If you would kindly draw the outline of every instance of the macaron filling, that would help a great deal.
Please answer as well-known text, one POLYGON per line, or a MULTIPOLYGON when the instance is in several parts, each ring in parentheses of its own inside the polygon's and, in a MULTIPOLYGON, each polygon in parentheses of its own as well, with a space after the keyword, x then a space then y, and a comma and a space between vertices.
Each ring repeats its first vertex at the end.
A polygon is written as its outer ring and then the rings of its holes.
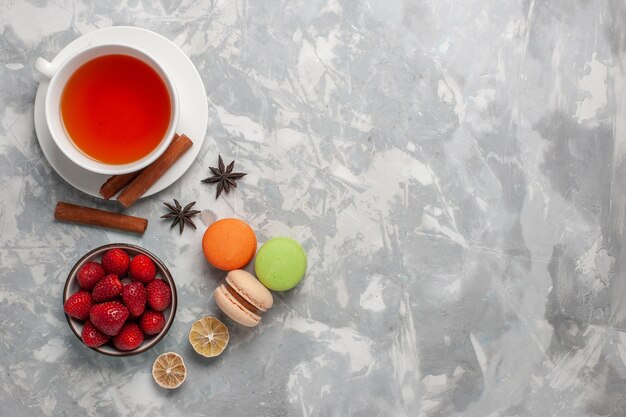
POLYGON ((259 309, 249 302, 243 297, 234 289, 229 285, 225 285, 225 286, 227 290, 233 297, 238 302, 245 308, 251 312, 258 315, 261 311, 259 309))

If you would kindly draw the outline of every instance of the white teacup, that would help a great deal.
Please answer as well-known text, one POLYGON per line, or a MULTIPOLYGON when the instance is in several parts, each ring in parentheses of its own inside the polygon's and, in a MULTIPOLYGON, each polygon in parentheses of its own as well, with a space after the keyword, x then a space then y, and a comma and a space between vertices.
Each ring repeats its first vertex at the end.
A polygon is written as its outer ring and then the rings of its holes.
POLYGON ((72 161, 86 170, 102 174, 113 175, 135 172, 154 162, 166 149, 174 137, 179 115, 179 106, 178 99, 174 84, 168 73, 160 66, 158 62, 147 53, 139 49, 124 44, 108 44, 87 48, 73 55, 58 65, 53 64, 40 57, 35 61, 35 68, 44 76, 50 80, 45 99, 45 118, 52 137, 59 149, 72 161), (116 165, 103 163, 92 158, 81 151, 73 142, 66 131, 61 114, 61 97, 66 83, 76 69, 88 61, 101 56, 111 54, 127 55, 141 60, 155 70, 165 84, 170 98, 171 113, 167 131, 158 146, 151 152, 140 159, 130 163, 116 165))

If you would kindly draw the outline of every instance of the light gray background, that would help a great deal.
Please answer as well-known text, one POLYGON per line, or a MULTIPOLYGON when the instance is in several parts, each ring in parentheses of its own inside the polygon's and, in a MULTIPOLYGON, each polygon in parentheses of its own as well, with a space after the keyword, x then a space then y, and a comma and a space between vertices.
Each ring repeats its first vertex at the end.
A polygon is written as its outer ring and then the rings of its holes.
POLYGON ((625 3, 621 0, 211 1, 188 0, 104 2, 0 0, 0 339, 0 402, 2 415, 265 416, 568 416, 626 416, 626 248, 623 237, 626 201, 625 3), (204 147, 191 169, 175 185, 127 210, 151 219, 143 238, 53 222, 51 213, 57 200, 113 208, 68 186, 47 164, 35 139, 33 105, 37 85, 32 66, 37 55, 50 59, 69 42, 87 32, 113 25, 136 25, 156 31, 181 46, 197 67, 205 83, 210 123, 204 147), (83 347, 68 329, 62 312, 61 291, 69 268, 83 253, 96 246, 115 241, 138 243, 162 257, 174 273, 181 298, 176 322, 165 340, 149 353, 126 359, 107 358, 83 347), (307 277, 297 289, 279 295, 261 327, 251 330, 227 322, 232 333, 229 348, 218 359, 206 360, 196 355, 187 344, 188 327, 199 316, 218 313, 210 294, 224 274, 209 268, 201 255, 202 220, 198 231, 172 232, 158 217, 165 212, 161 202, 176 198, 186 202, 197 200, 205 219, 234 216, 250 221, 261 242, 278 234, 301 240, 311 259, 307 277), (182 353, 189 367, 188 381, 176 392, 164 392, 153 383, 149 371, 157 354, 171 350, 182 353), (249 174, 235 192, 215 202, 214 188, 200 183, 220 154, 249 174))

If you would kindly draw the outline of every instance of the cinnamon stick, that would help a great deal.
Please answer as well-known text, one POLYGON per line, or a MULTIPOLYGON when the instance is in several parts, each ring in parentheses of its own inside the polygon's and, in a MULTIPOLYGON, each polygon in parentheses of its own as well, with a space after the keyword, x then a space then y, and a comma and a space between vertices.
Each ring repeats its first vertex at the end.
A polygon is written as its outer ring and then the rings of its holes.
POLYGON ((157 160, 147 167, 142 170, 141 173, 124 188, 118 199, 121 204, 127 208, 133 204, 168 170, 193 144, 191 140, 185 135, 180 135, 174 139, 168 148, 157 160))
POLYGON ((99 191, 103 198, 108 200, 109 199, 120 191, 141 173, 142 170, 126 174, 114 175, 108 178, 99 191))
MULTIPOLYGON (((108 200, 120 191, 140 174, 141 170, 135 172, 126 174, 114 175, 108 178, 102 186, 100 190, 100 194, 106 199, 108 200)), ((179 135, 175 132, 173 141, 177 139, 179 135)))
POLYGON ((144 218, 135 217, 98 209, 95 209, 63 202, 58 202, 55 209, 54 216, 56 220, 115 229, 125 231, 141 234, 145 232, 148 224, 148 220, 144 218))

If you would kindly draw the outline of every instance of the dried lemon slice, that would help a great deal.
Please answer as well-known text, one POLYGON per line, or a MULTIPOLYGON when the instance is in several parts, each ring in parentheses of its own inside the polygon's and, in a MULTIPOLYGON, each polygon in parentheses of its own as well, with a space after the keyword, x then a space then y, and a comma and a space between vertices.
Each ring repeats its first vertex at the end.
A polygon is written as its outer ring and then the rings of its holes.
POLYGON ((196 352, 201 355, 207 357, 213 357, 217 356, 223 352, 227 345, 229 340, 229 333, 227 328, 223 323, 213 316, 207 316, 200 319, 193 324, 189 333, 189 339, 190 343, 196 352))
POLYGON ((152 368, 152 376, 157 384, 164 388, 171 389, 177 388, 186 380, 187 371, 183 359, 179 354, 173 352, 169 352, 160 355, 155 361, 152 368))

